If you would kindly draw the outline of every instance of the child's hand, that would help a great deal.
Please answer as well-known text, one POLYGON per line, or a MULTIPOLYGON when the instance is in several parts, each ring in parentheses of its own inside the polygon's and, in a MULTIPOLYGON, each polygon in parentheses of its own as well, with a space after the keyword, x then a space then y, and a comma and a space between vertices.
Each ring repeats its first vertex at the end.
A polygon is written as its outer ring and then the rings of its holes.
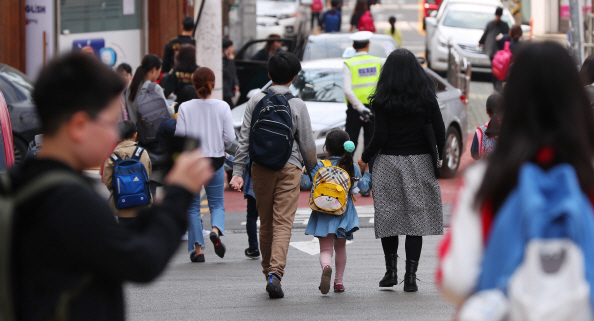
POLYGON ((237 191, 240 192, 242 187, 244 183, 243 178, 240 176, 235 175, 235 176, 232 177, 230 184, 231 187, 237 191))
POLYGON ((364 173, 367 169, 367 163, 365 163, 361 158, 358 160, 358 164, 360 168, 360 171, 361 169, 364 173))

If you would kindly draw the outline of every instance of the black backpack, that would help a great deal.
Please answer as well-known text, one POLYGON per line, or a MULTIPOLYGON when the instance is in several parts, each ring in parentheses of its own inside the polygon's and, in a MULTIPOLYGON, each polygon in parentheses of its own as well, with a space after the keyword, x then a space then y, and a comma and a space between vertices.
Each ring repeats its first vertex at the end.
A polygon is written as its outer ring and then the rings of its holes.
POLYGON ((259 165, 272 170, 277 171, 281 170, 287 163, 292 153, 294 138, 292 132, 293 126, 291 109, 289 104, 289 100, 295 97, 291 94, 276 94, 270 91, 263 91, 266 95, 257 104, 252 114, 249 144, 249 154, 251 161, 259 165))

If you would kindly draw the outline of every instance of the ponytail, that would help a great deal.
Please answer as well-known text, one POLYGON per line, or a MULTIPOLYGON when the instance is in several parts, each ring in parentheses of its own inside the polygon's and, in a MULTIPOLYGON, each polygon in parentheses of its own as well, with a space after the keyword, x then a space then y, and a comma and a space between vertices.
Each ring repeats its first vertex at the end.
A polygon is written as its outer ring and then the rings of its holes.
POLYGON ((395 33, 395 28, 396 18, 393 16, 392 15, 389 19, 389 22, 391 26, 391 35, 394 35, 395 33))
POLYGON ((146 79, 148 73, 154 68, 160 69, 162 64, 161 59, 157 56, 153 54, 147 54, 142 60, 141 65, 137 68, 130 85, 130 91, 128 99, 131 103, 134 101, 139 90, 141 85, 143 84, 146 79))

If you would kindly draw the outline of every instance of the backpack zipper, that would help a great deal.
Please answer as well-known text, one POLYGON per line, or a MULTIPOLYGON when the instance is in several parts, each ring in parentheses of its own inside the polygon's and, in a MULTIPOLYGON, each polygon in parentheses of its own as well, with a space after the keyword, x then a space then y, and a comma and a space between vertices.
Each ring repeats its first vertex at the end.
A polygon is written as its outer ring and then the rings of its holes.
MULTIPOLYGON (((287 135, 284 135, 270 130, 262 128, 259 129, 262 130, 263 130, 277 135, 285 137, 286 140, 289 141, 289 139, 287 135)), ((290 143, 289 144, 290 146, 290 143)))

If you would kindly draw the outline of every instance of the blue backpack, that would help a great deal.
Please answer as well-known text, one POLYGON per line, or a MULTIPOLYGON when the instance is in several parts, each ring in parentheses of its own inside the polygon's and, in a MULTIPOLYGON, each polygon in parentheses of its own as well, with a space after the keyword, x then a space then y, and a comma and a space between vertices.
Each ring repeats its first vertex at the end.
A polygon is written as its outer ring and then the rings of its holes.
POLYGON ((295 97, 291 94, 276 94, 270 91, 263 91, 266 95, 258 103, 254 109, 252 116, 249 143, 249 154, 251 161, 259 165, 272 170, 277 171, 281 170, 286 164, 292 154, 294 138, 292 132, 293 125, 291 109, 289 105, 289 100, 295 97))
POLYGON ((114 162, 112 187, 113 191, 114 204, 117 209, 122 209, 146 205, 150 204, 151 196, 149 179, 144 165, 139 161, 144 149, 138 145, 130 159, 123 159, 115 153, 110 156, 114 162))
POLYGON ((340 17, 341 11, 339 11, 335 10, 333 15, 332 12, 327 13, 324 18, 324 31, 327 32, 336 32, 340 31, 340 22, 341 18, 340 17))

